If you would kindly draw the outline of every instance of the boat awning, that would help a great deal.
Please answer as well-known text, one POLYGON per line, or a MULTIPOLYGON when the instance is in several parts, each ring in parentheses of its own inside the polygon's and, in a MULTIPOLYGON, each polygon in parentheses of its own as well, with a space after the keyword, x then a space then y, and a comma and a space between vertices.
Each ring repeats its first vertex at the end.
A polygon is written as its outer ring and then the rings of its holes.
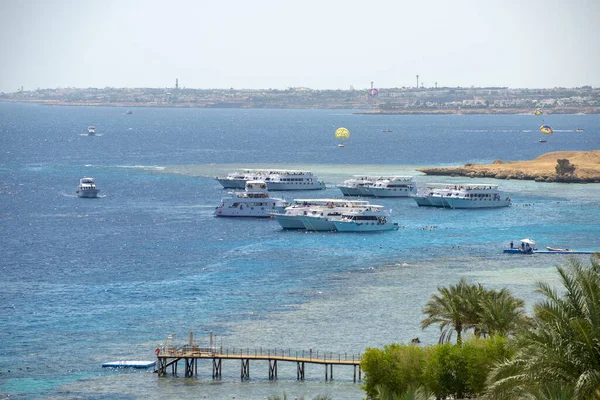
POLYGON ((525 243, 532 244, 530 245, 535 245, 535 242, 532 240, 528 238, 524 238, 526 239, 521 239, 520 242, 525 243))

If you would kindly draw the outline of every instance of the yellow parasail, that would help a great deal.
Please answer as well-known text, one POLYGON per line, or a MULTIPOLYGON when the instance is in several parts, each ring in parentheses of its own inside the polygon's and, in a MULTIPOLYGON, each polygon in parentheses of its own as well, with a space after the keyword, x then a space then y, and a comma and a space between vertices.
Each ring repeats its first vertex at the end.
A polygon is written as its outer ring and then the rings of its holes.
POLYGON ((343 127, 339 127, 335 132, 335 137, 339 139, 347 139, 350 137, 350 133, 349 130, 343 127))
POLYGON ((544 114, 542 113, 544 112, 540 109, 536 109, 535 114, 537 116, 544 114))
POLYGON ((546 125, 542 125, 540 128, 540 132, 547 135, 552 135, 553 131, 553 130, 550 126, 546 125))

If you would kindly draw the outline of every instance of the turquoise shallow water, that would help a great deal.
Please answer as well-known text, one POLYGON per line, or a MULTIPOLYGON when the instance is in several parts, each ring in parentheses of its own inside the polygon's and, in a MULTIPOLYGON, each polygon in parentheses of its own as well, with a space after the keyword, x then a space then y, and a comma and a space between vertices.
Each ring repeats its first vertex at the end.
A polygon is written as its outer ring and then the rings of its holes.
MULTIPOLYGON (((381 199, 402 227, 399 231, 373 235, 293 232, 282 231, 274 220, 216 219, 211 213, 225 192, 213 178, 239 167, 308 168, 332 187, 321 192, 277 193, 287 198, 340 195, 333 186, 352 174, 367 173, 414 175, 419 182, 432 181, 414 171, 420 166, 528 158, 557 149, 591 150, 599 148, 599 116, 545 116, 558 131, 583 126, 586 132, 557 132, 544 147, 538 143, 537 120, 532 116, 372 117, 340 111, 134 109, 132 116, 117 108, 46 107, 0 103, 0 249, 0 393, 16 398, 237 398, 260 399, 272 395, 312 398, 323 393, 338 399, 361 399, 364 393, 352 381, 352 368, 336 368, 334 382, 324 383, 322 366, 307 366, 307 382, 296 382, 295 365, 279 365, 279 381, 268 382, 268 364, 252 363, 250 382, 239 382, 239 363, 224 362, 222 381, 212 382, 210 363, 199 365, 199 378, 158 378, 149 371, 102 370, 101 363, 121 359, 153 359, 153 350, 171 334, 182 344, 191 330, 207 342, 211 330, 222 347, 305 349, 357 354, 369 347, 419 338, 425 343, 437 342, 437 329, 420 330, 421 309, 437 286, 453 284, 463 277, 490 287, 508 287, 531 307, 536 298, 532 290, 535 280, 556 281, 554 267, 562 256, 514 256, 501 254, 508 241, 532 236, 540 245, 587 250, 600 249, 600 185, 545 184, 517 181, 496 181, 513 199, 514 207, 495 210, 442 210, 417 207, 411 199, 381 199), (84 175, 95 177, 102 191, 100 200, 76 199, 76 183, 84 175), (332 135, 338 125, 350 128, 352 136, 341 150, 332 135), (101 137, 82 136, 88 125, 95 125, 101 137)), ((458 182, 462 179, 436 177, 436 181, 458 182)))

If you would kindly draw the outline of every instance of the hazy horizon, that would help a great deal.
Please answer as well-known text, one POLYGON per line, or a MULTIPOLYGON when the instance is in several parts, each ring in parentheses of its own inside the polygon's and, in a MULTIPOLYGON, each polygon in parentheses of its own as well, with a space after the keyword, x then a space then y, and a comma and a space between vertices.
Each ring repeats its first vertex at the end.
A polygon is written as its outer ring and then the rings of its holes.
POLYGON ((291 87, 305 87, 317 90, 366 89, 372 81, 377 88, 414 87, 419 74, 419 85, 445 87, 506 87, 518 89, 548 89, 558 87, 600 86, 600 54, 596 43, 600 30, 596 20, 600 13, 600 2, 591 0, 553 1, 532 0, 525 2, 514 0, 493 3, 470 0, 417 2, 382 0, 372 2, 307 0, 301 3, 281 2, 271 0, 218 2, 178 0, 167 2, 105 1, 24 0, 0 2, 0 92, 13 93, 23 86, 24 90, 64 88, 172 88, 179 77, 179 87, 193 89, 285 89, 291 87))

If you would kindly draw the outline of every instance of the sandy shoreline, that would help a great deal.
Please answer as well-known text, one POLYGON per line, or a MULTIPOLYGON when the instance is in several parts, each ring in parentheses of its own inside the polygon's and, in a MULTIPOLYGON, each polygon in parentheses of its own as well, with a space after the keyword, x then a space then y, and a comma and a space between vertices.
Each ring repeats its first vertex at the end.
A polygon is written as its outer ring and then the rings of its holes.
POLYGON ((540 182, 590 183, 600 183, 600 149, 591 151, 566 151, 546 153, 532 160, 516 161, 505 162, 498 159, 491 164, 469 164, 459 167, 429 168, 418 169, 428 175, 460 176, 473 177, 485 177, 499 179, 510 179, 533 180, 540 182), (559 159, 569 160, 569 164, 575 167, 572 173, 558 174, 556 169, 559 159))

